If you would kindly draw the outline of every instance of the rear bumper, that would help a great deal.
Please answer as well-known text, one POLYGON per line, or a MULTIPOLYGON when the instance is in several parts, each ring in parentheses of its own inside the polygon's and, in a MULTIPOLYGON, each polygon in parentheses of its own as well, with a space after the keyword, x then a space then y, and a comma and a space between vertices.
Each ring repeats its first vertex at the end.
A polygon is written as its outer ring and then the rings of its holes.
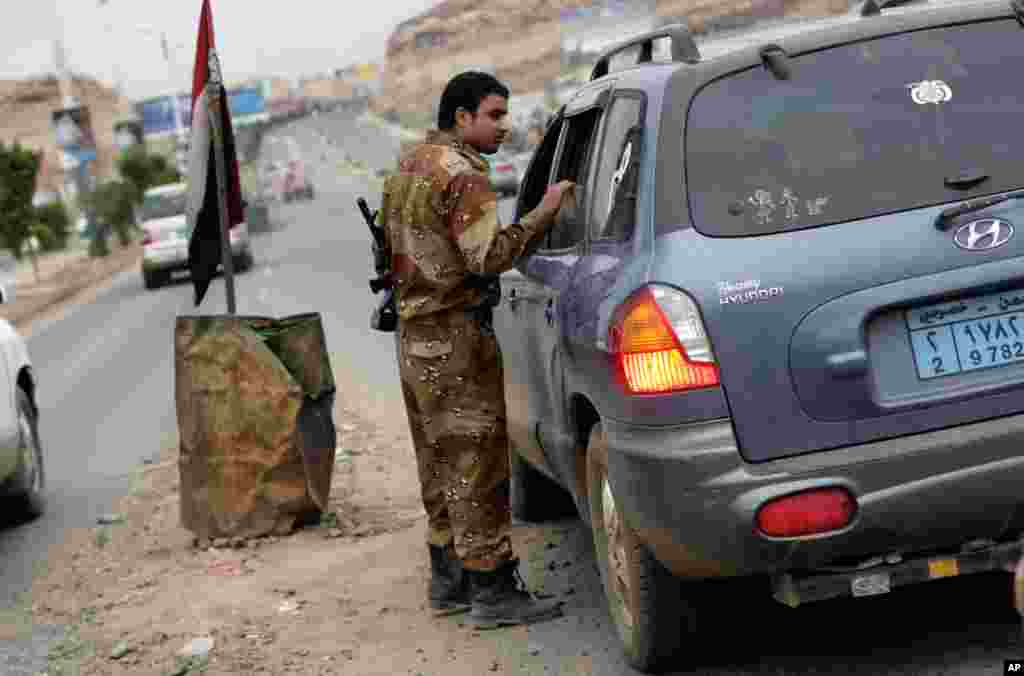
POLYGON ((928 433, 759 464, 743 462, 729 420, 674 427, 645 428, 604 421, 609 450, 609 481, 626 517, 658 559, 677 575, 699 578, 809 571, 894 553, 903 555, 952 548, 974 539, 1002 540, 1024 529, 1024 414, 928 433), (765 502, 800 490, 828 486, 844 486, 857 498, 858 511, 850 525, 840 531, 797 539, 772 539, 756 531, 756 512, 765 502))
POLYGON ((859 570, 836 571, 823 574, 795 575, 787 573, 777 576, 774 582, 774 597, 783 604, 794 607, 810 602, 839 598, 884 594, 898 587, 939 579, 995 571, 1013 572, 1017 576, 1024 543, 1019 538, 1008 542, 988 544, 974 548, 963 548, 959 551, 940 552, 890 563, 878 562, 859 570))
POLYGON ((492 186, 495 191, 504 192, 518 192, 519 180, 513 176, 499 176, 492 180, 492 186))
MULTIPOLYGON (((141 265, 144 272, 170 272, 188 269, 188 255, 187 246, 172 249, 144 251, 141 265)), ((233 257, 238 257, 250 251, 250 244, 247 237, 231 242, 231 249, 233 257)))

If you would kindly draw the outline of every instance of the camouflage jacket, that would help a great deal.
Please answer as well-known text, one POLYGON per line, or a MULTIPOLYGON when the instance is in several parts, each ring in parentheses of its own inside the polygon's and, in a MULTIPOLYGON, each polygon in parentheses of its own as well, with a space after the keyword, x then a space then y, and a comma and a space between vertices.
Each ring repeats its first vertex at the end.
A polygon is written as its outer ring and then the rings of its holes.
POLYGON ((472 284, 470 275, 495 276, 512 268, 522 255, 531 239, 545 230, 550 220, 538 209, 524 216, 520 223, 503 227, 498 222, 497 197, 490 184, 488 164, 476 150, 460 142, 450 133, 434 130, 428 134, 424 142, 410 147, 400 158, 397 172, 385 181, 380 212, 391 262, 391 279, 394 285, 400 318, 404 320, 456 307, 470 307, 482 301, 483 290, 472 284))

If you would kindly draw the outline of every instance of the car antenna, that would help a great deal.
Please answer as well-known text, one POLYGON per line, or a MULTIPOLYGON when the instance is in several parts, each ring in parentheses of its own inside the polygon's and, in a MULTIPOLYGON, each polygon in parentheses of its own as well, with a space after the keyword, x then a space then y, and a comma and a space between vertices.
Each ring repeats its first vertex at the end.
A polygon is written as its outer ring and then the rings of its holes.
POLYGON ((881 10, 888 7, 893 7, 927 0, 865 0, 860 10, 860 17, 874 16, 881 14, 881 10))
POLYGON ((773 74, 776 79, 783 80, 788 80, 791 76, 791 69, 788 55, 779 45, 771 44, 762 47, 760 50, 760 55, 762 62, 769 71, 773 74))
POLYGON ((1010 0, 1010 6, 1015 15, 1018 22, 1024 28, 1024 0, 1010 0))

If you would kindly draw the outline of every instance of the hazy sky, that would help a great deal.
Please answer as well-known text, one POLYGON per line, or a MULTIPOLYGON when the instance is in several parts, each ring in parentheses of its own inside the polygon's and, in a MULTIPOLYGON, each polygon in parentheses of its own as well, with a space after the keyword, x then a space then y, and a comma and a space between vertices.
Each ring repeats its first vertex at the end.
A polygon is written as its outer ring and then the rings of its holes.
MULTIPOLYGON (((201 0, 107 0, 102 6, 98 0, 2 0, 10 6, 0 26, 0 78, 17 78, 53 72, 55 61, 54 40, 63 39, 70 67, 109 83, 120 77, 127 96, 137 98, 167 93, 172 88, 189 91, 201 0), (164 61, 158 32, 166 31, 171 48, 172 66, 164 61)), ((358 62, 376 60, 383 56, 385 40, 396 24, 435 5, 439 0, 286 0, 277 3, 260 0, 211 0, 217 44, 225 79, 234 80, 262 74, 295 77, 302 74, 324 73, 358 62)))

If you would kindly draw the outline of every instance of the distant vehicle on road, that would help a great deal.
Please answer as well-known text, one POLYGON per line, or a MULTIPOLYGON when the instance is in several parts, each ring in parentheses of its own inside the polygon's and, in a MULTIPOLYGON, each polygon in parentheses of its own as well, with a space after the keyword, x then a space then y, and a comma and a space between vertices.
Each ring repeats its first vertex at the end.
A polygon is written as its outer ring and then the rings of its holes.
POLYGON ((312 199, 316 196, 314 187, 306 175, 304 162, 296 159, 292 159, 285 163, 270 163, 267 168, 266 173, 269 183, 271 198, 287 203, 297 199, 312 199))
MULTIPOLYGON (((143 245, 142 272, 145 289, 154 289, 168 282, 174 272, 188 270, 188 246, 190 231, 186 217, 187 183, 177 183, 149 189, 145 194, 137 215, 137 219, 144 232, 143 245)), ((253 259, 247 223, 243 222, 230 229, 230 242, 235 272, 245 272, 253 266, 253 259)))
POLYGON ((0 251, 0 304, 13 302, 15 296, 16 284, 17 261, 13 254, 9 250, 0 251))
MULTIPOLYGON (((45 507, 44 493, 45 477, 43 456, 38 427, 38 408, 36 402, 36 384, 26 342, 9 321, 0 318, 0 363, 4 376, 1 380, 3 391, 0 395, 0 499, 6 500, 5 512, 19 518, 33 518, 42 514, 45 507)), ((11 302, 4 287, 5 296, 0 303, 11 302)))

